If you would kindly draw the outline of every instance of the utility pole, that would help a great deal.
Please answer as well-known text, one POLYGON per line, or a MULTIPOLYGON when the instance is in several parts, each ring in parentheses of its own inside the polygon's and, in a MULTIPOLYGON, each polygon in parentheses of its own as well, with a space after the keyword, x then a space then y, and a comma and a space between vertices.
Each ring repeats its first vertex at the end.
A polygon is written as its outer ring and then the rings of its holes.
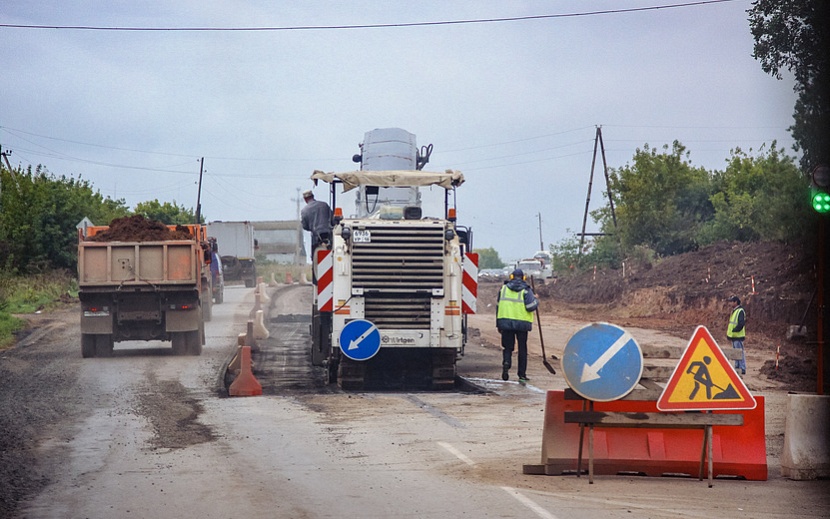
POLYGON ((201 207, 200 202, 201 190, 203 171, 204 161, 204 157, 202 157, 200 163, 200 172, 199 177, 197 197, 196 212, 196 225, 200 224, 201 214, 201 207))
POLYGON ((544 246, 544 244, 542 236, 542 226, 541 213, 537 213, 538 219, 539 229, 540 249, 538 250, 542 251, 546 250, 544 246))
POLYGON ((601 154, 606 185, 614 228, 617 229, 617 224, 607 165, 604 146, 601 131, 601 126, 597 126, 595 138, 592 162, 588 186, 588 190, 582 228, 580 235, 579 257, 581 257, 586 236, 603 236, 607 233, 586 233, 586 227, 591 194, 598 147, 601 149, 601 154))
MULTIPOLYGON (((16 183, 17 181, 8 159, 8 154, 11 154, 11 151, 3 151, 0 145, 0 155, 4 160, 6 164, 10 176, 16 183)), ((0 194, 2 194, 2 182, 0 177, 0 194)))

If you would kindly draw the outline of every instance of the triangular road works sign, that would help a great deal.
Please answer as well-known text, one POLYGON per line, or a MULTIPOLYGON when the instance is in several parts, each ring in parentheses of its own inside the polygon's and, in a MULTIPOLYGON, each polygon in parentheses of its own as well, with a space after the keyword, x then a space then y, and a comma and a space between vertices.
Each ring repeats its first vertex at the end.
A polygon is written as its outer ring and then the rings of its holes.
POLYGON ((662 411, 727 410, 752 409, 756 407, 756 401, 747 388, 706 327, 698 326, 664 390, 657 402, 657 408, 662 411))

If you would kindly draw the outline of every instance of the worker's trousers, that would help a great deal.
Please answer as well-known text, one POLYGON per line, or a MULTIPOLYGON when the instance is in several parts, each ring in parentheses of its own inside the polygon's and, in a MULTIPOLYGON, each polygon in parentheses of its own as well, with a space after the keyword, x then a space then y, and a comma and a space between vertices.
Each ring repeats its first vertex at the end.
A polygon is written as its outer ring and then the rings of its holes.
POLYGON ((746 374, 746 359, 744 347, 744 339, 731 339, 732 344, 734 349, 741 349, 741 359, 737 359, 734 361, 736 370, 740 370, 741 374, 746 374))
POLYGON ((501 343, 503 350, 503 367, 505 371, 509 370, 512 364, 512 355, 514 348, 514 343, 518 342, 518 378, 526 378, 527 360, 527 347, 528 331, 501 330, 501 343))

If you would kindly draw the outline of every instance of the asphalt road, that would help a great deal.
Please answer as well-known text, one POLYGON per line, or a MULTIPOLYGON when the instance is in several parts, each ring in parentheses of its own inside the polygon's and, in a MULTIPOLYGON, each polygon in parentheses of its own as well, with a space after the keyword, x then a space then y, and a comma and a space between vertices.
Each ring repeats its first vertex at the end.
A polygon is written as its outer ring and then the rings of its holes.
MULTIPOLYGON (((221 371, 233 352, 253 304, 252 288, 228 287, 225 303, 214 307, 213 320, 206 325, 207 344, 201 357, 174 357, 165 343, 118 344, 112 359, 81 359, 76 312, 47 317, 21 345, 0 355, 3 407, 18 406, 17 429, 26 430, 23 453, 4 443, 3 459, 32 482, 16 488, 5 510, 10 517, 81 518, 140 517, 260 518, 389 517, 509 517, 526 518, 691 517, 720 518, 825 517, 830 506, 830 482, 790 482, 771 472, 770 482, 717 481, 712 489, 696 479, 601 477, 590 487, 586 478, 522 475, 522 464, 539 462, 545 390, 565 386, 560 376, 549 376, 539 362, 532 364, 530 385, 498 380, 500 350, 487 340, 471 341, 458 370, 487 392, 345 392, 304 383, 295 364, 271 364, 263 384, 273 389, 261 397, 226 398, 221 371), (290 385, 278 381, 290 372, 295 379, 290 385)), ((273 317, 307 314, 310 286, 277 289, 273 317)), ((274 350, 307 339, 308 325, 301 317, 269 321, 274 350)))

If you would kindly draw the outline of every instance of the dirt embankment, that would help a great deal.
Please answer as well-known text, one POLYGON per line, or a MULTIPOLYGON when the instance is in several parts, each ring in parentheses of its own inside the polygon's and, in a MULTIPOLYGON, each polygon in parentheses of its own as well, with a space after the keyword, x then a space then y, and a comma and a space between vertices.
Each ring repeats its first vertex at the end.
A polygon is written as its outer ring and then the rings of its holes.
POLYGON ((768 360, 761 370, 769 378, 785 383, 791 390, 815 391, 817 370, 816 357, 816 305, 814 299, 816 280, 815 254, 812 248, 777 242, 754 243, 720 242, 694 252, 666 258, 651 264, 627 264, 624 269, 614 270, 593 269, 576 276, 563 275, 554 283, 536 286, 543 311, 584 320, 614 322, 621 325, 657 329, 685 338, 689 338, 689 330, 698 325, 705 325, 719 341, 725 341, 726 324, 731 308, 725 301, 730 295, 738 295, 747 313, 747 348, 764 353, 766 359, 774 359, 780 348, 778 370, 774 360, 768 360), (790 325, 807 325, 807 336, 794 341, 787 340, 786 335, 790 325))

